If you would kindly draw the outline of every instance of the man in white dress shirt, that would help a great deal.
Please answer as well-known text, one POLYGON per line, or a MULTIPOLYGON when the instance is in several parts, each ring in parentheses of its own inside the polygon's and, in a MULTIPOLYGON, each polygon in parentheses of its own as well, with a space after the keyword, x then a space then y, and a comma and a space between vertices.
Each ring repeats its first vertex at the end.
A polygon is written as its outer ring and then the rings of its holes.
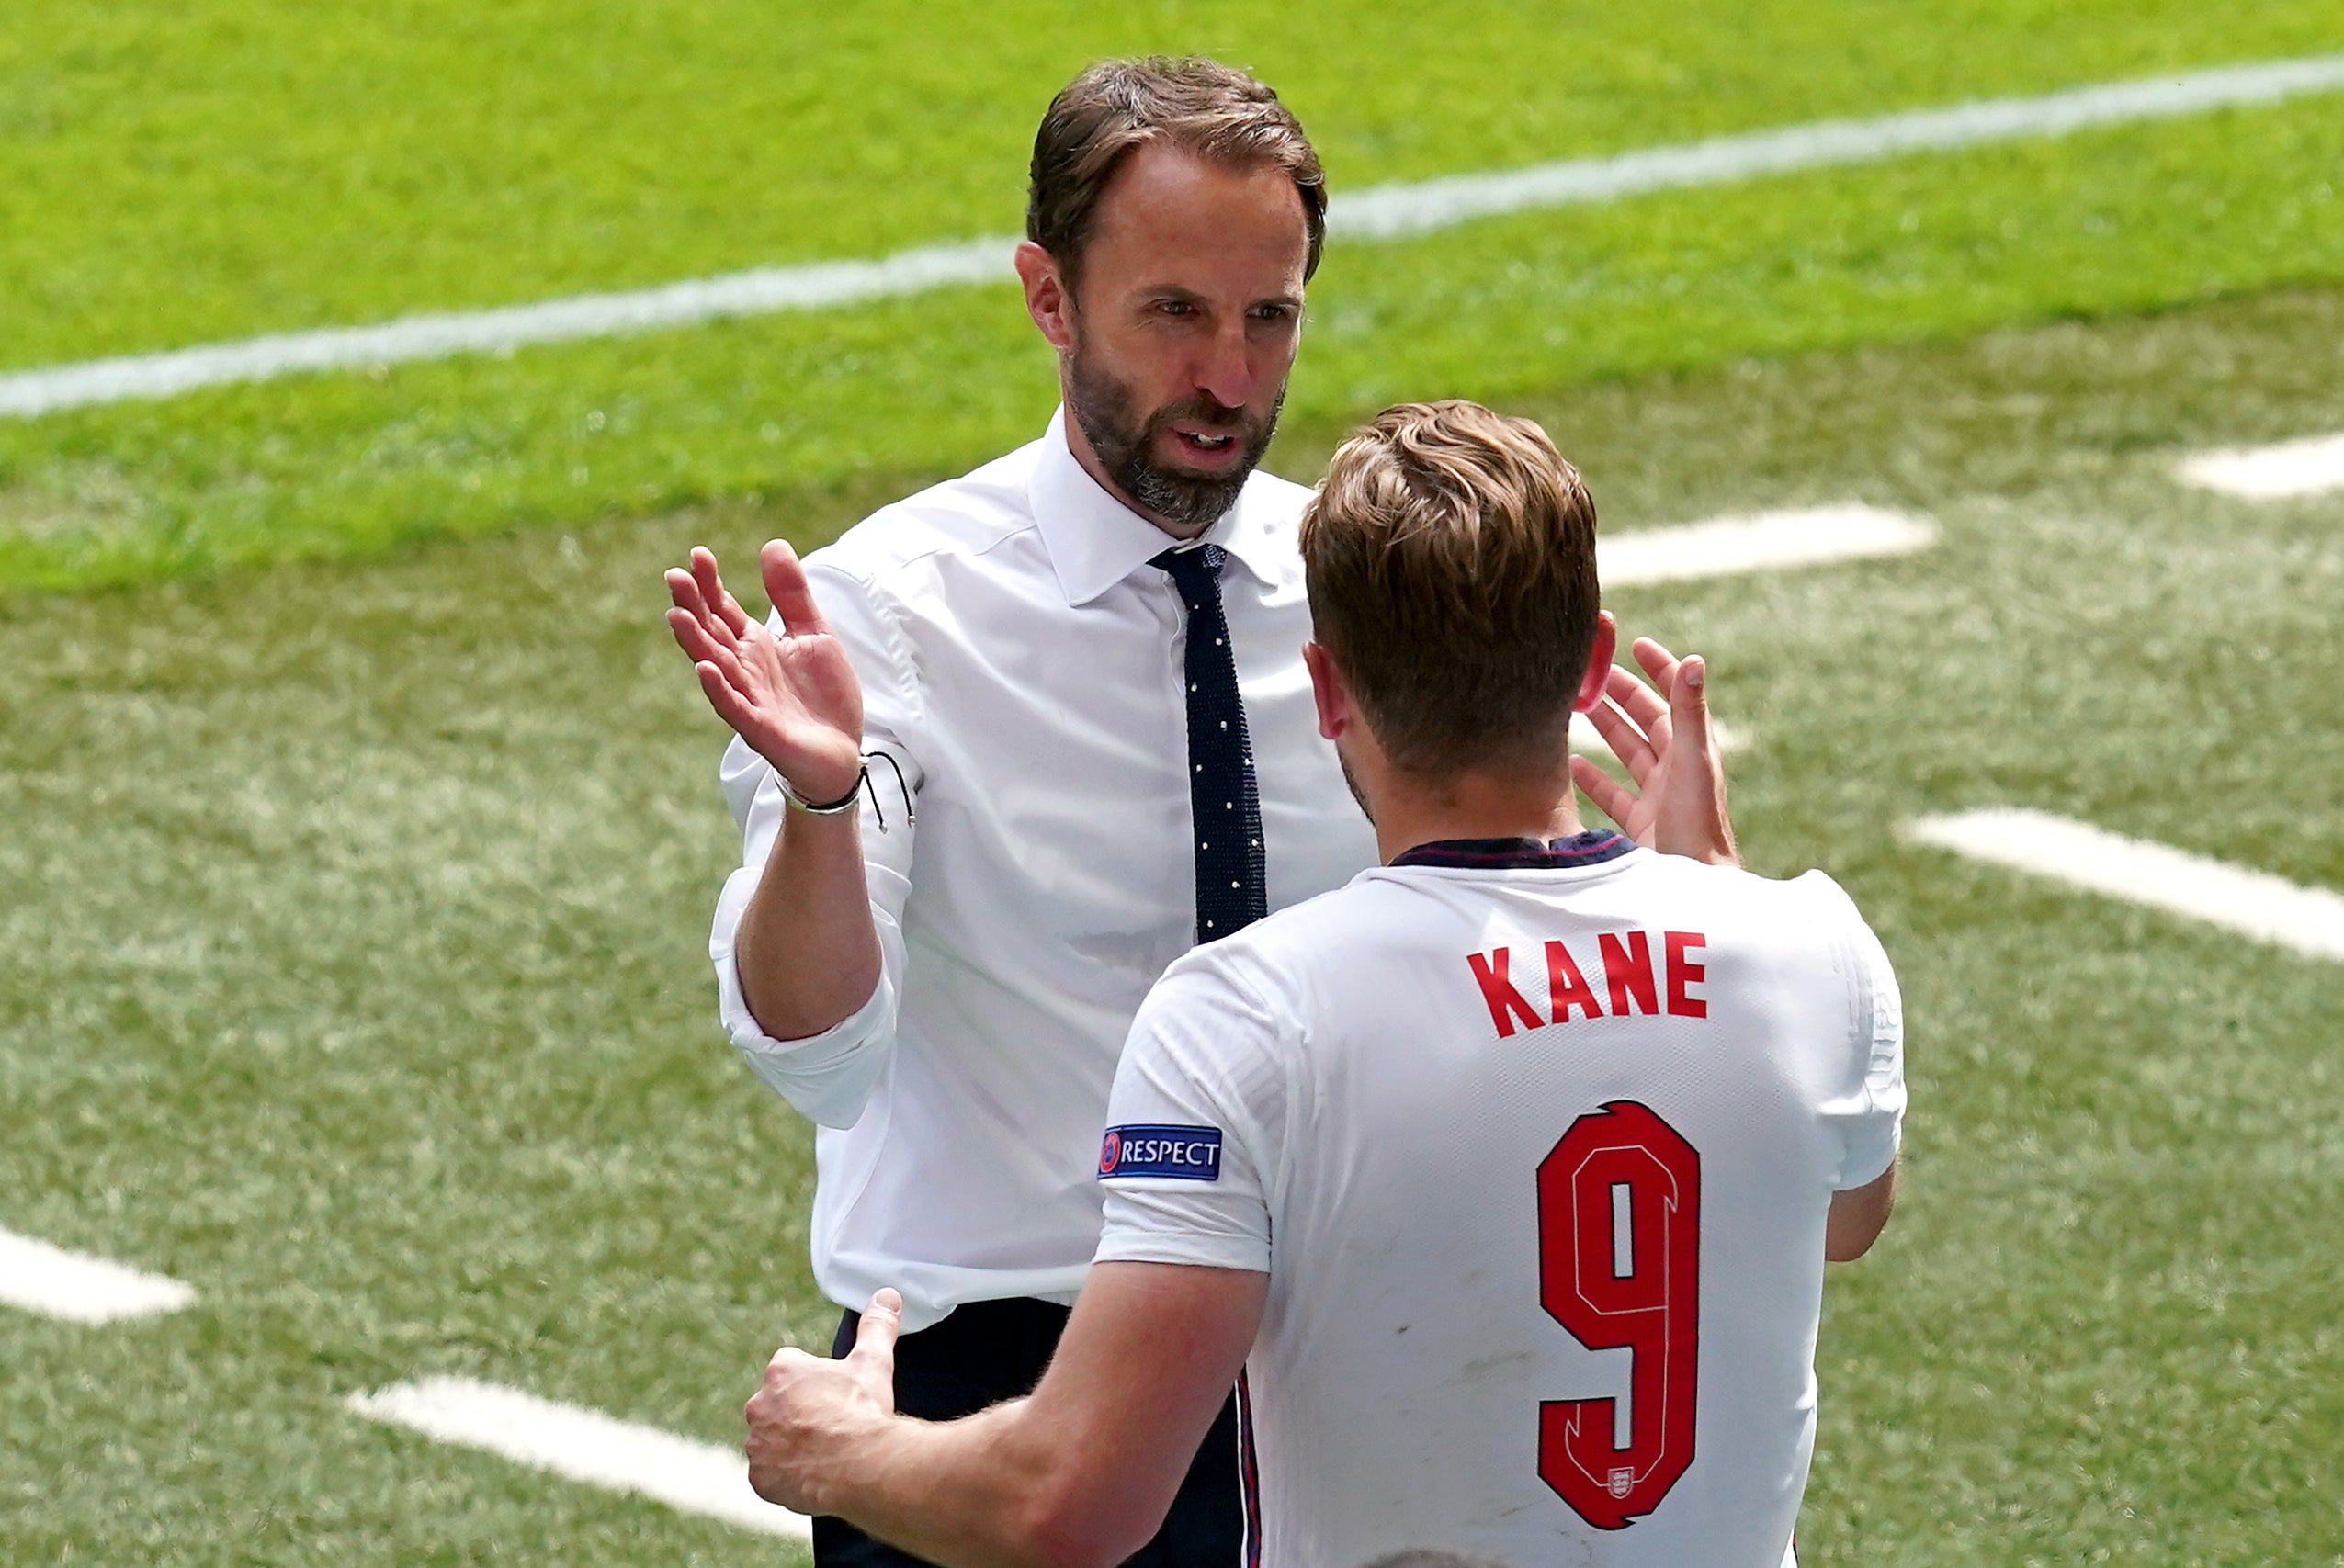
MULTIPOLYGON (((1136 61, 1093 67, 1058 96, 1037 133, 1020 275, 1030 316, 1058 354, 1062 407, 1037 442, 872 516, 802 563, 776 540, 760 562, 775 616, 760 626, 725 592, 708 551, 671 574, 671 625, 715 709, 738 732, 722 768, 745 852, 721 897, 710 942, 727 1031, 756 1073, 819 1126, 811 1245, 817 1282, 844 1310, 837 1353, 852 1347, 859 1311, 883 1285, 903 1292, 896 1393, 906 1411, 944 1419, 1031 1390, 1089 1269, 1101 1218, 1092 1166, 1120 1044, 1148 987, 1189 949, 1341 884, 1376 859, 1373 835, 1346 803, 1334 750, 1315 735, 1301 648, 1310 632, 1294 529, 1308 491, 1254 470, 1274 432, 1323 232, 1324 178, 1301 129, 1264 85, 1210 62, 1136 61)), ((1226 1408, 1148 1562, 1226 1568, 1239 1540, 1234 1405, 1226 1408)), ((814 1537, 823 1568, 906 1560, 826 1519, 814 1537)))
MULTIPOLYGON (((720 899, 711 942, 728 1032, 759 1076, 819 1125, 811 1246, 817 1282, 842 1307, 859 1310, 884 1283, 905 1292, 904 1404, 937 1417, 964 1414, 1033 1387, 1088 1268, 1100 1224, 1091 1158, 1124 1032, 1149 985, 1216 918, 1199 896, 1200 856, 1215 856, 1212 880, 1259 913, 1334 887, 1375 858, 1371 835, 1346 809, 1334 754, 1313 736, 1299 648, 1308 631, 1293 526, 1308 491, 1254 470, 1274 430, 1323 231, 1324 175, 1300 128, 1266 86, 1209 62, 1134 61, 1086 70, 1052 104, 1036 138, 1026 242, 1015 255, 1030 316, 1059 355, 1063 407, 1039 440, 966 476, 880 511, 800 566, 786 543, 768 544, 761 566, 776 615, 769 632, 731 604, 705 550, 674 574, 672 624, 715 707, 739 733, 722 769, 746 852, 720 899), (1226 691, 1188 691, 1191 621, 1207 622, 1226 691), (1237 740, 1196 772, 1191 696, 1224 701, 1203 724, 1237 740), (853 807, 866 752, 880 758, 866 808, 853 807), (1196 831, 1206 807, 1229 820, 1227 838, 1196 831)), ((1233 1409, 1150 1561, 1227 1568, 1240 1530, 1233 1409)), ((815 1536, 823 1568, 904 1561, 825 1519, 815 1536)))
POLYGON ((1787 1562, 1815 1429, 1814 1356, 1825 1261, 1860 1257, 1887 1221, 1904 1100, 1901 1016, 1894 974, 1848 897, 1820 873, 1777 883, 1580 829, 1568 760, 1567 722, 1606 689, 1613 628, 1597 609, 1592 503, 1537 426, 1449 402, 1392 408, 1339 452, 1301 526, 1317 639, 1306 651, 1322 734, 1334 740, 1376 832, 1383 866, 1176 961, 1139 1010, 1117 1077, 1096 1173, 1106 1192, 1104 1236, 1057 1357, 1033 1395, 944 1426, 895 1415, 888 1366, 898 1298, 882 1292, 844 1362, 781 1351, 749 1408, 751 1482, 771 1500, 837 1512, 939 1562, 1109 1568, 1148 1538, 1240 1364, 1250 1566, 1350 1568, 1399 1543, 1589 1568, 1774 1568, 1787 1562))

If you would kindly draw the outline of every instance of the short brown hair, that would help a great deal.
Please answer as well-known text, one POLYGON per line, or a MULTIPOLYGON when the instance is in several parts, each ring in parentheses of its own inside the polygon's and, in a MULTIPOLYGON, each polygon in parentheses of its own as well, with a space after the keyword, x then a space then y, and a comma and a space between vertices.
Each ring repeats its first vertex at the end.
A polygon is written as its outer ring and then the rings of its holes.
POLYGON ((1341 446, 1302 518, 1300 540, 1316 637, 1332 655, 1383 750, 1396 767, 1421 777, 1450 777, 1486 767, 1560 765, 1571 705, 1592 654, 1599 611, 1594 506, 1578 473, 1537 424, 1461 400, 1391 406, 1341 446))
POLYGON ((1288 174, 1302 199, 1308 236, 1305 279, 1315 274, 1322 246, 1327 202, 1324 172, 1301 126, 1271 88, 1246 73, 1206 59, 1154 56, 1101 62, 1078 74, 1052 101, 1036 132, 1030 170, 1026 235, 1054 256, 1070 282, 1075 277, 1098 203, 1119 166, 1139 146, 1161 139, 1201 159, 1232 164, 1268 164, 1288 174))

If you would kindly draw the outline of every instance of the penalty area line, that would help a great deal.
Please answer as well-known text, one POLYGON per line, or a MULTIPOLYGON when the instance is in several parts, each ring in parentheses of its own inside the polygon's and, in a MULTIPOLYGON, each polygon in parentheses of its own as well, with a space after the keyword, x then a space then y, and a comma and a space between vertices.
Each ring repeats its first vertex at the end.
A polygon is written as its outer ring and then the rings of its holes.
POLYGON ((2204 452, 2183 461, 2177 469, 2182 480, 2195 486, 2250 501, 2283 500, 2344 490, 2344 433, 2249 448, 2232 448, 2204 452))
POLYGON ((809 1518, 765 1502, 750 1490, 744 1453, 505 1387, 458 1377, 434 1376, 349 1396, 346 1407, 371 1419, 410 1429, 439 1441, 481 1450, 574 1481, 643 1496, 674 1508, 765 1534, 804 1540, 811 1538, 809 1518))
POLYGON ((2313 957, 2344 961, 2344 896, 2155 842, 2127 838, 2074 820, 2031 809, 1979 810, 1919 818, 1907 826, 1908 837, 1957 853, 2207 923, 2313 957))
MULTIPOLYGON (((1939 537, 1936 524, 1929 518, 1852 503, 1725 515, 1690 524, 1642 529, 1598 538, 1598 576, 1603 590, 1900 555, 1926 548, 1939 537)), ((1576 716, 1568 732, 1572 750, 1597 760, 1614 756, 1608 744, 1583 716, 1576 716)), ((1713 732, 1720 752, 1737 752, 1750 743, 1748 733, 1712 718, 1713 732)))
POLYGON ((1908 553, 1927 547, 1937 539, 1937 525, 1927 518, 1852 503, 1722 516, 1687 525, 1639 530, 1598 538, 1598 573, 1603 589, 1815 565, 1908 553))
POLYGON ((197 1292, 185 1283, 93 1256, 62 1248, 38 1239, 0 1230, 0 1303, 52 1318, 94 1325, 172 1313, 192 1304, 197 1292))
MULTIPOLYGON (((1355 242, 1387 242, 1432 233, 1470 220, 1894 158, 2270 104, 2344 88, 2344 53, 2258 62, 1869 118, 1831 119, 1509 170, 1390 184, 1333 197, 1327 218, 1330 233, 1355 242)), ((1008 281, 1013 237, 985 237, 919 247, 882 258, 762 268, 628 291, 596 293, 487 310, 416 314, 373 325, 317 329, 0 374, 0 417, 21 417, 307 372, 432 359, 910 295, 941 287, 1008 281)))

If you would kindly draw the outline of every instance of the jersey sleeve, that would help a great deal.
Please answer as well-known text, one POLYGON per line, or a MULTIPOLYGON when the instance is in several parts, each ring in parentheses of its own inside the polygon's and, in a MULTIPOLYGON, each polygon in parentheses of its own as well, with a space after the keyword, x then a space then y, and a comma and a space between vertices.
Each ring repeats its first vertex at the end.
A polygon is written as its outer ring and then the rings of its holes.
POLYGON ((1885 1172, 1897 1155, 1907 1099, 1903 1055, 1904 1034, 1899 986, 1881 942, 1841 888, 1817 872, 1806 877, 1821 885, 1819 891, 1836 906, 1834 964, 1848 987, 1848 1032, 1836 1062, 1830 1093, 1819 1109, 1824 1123, 1835 1134, 1840 1151, 1837 1190, 1863 1187, 1885 1172))
POLYGON ((1104 1190, 1104 1229, 1096 1260, 1201 1265, 1268 1272, 1271 1256, 1271 1192, 1282 1156, 1287 1065, 1278 1018, 1231 953, 1205 948, 1178 962, 1150 992, 1134 1021, 1115 1082, 1097 1170, 1104 1190))
POLYGON ((765 1034, 744 1001, 735 955, 738 929, 778 835, 786 808, 772 767, 736 736, 724 755, 720 779, 742 836, 743 857, 719 894, 708 949, 718 979, 720 1019, 729 1037, 757 1077, 815 1123, 839 1129, 854 1125, 880 1076, 892 1047, 906 955, 901 922, 909 890, 914 832, 912 815, 923 775, 916 758, 920 693, 912 674, 915 662, 877 589, 858 577, 822 563, 819 557, 808 562, 808 575, 824 615, 855 671, 864 698, 864 750, 871 761, 871 790, 859 815, 867 894, 880 948, 881 974, 871 996, 857 1011, 820 1035, 783 1041, 765 1034))

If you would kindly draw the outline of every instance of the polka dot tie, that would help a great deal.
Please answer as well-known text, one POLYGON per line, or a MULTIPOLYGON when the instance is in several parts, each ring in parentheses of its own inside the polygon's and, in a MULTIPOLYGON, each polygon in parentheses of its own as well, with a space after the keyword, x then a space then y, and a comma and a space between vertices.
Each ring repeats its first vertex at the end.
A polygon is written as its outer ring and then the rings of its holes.
POLYGON ((1218 546, 1167 550, 1151 561, 1172 578, 1187 609, 1184 662, 1192 825, 1195 842, 1195 942, 1201 945, 1240 929, 1267 913, 1260 807, 1254 768, 1218 582, 1227 553, 1218 546))

